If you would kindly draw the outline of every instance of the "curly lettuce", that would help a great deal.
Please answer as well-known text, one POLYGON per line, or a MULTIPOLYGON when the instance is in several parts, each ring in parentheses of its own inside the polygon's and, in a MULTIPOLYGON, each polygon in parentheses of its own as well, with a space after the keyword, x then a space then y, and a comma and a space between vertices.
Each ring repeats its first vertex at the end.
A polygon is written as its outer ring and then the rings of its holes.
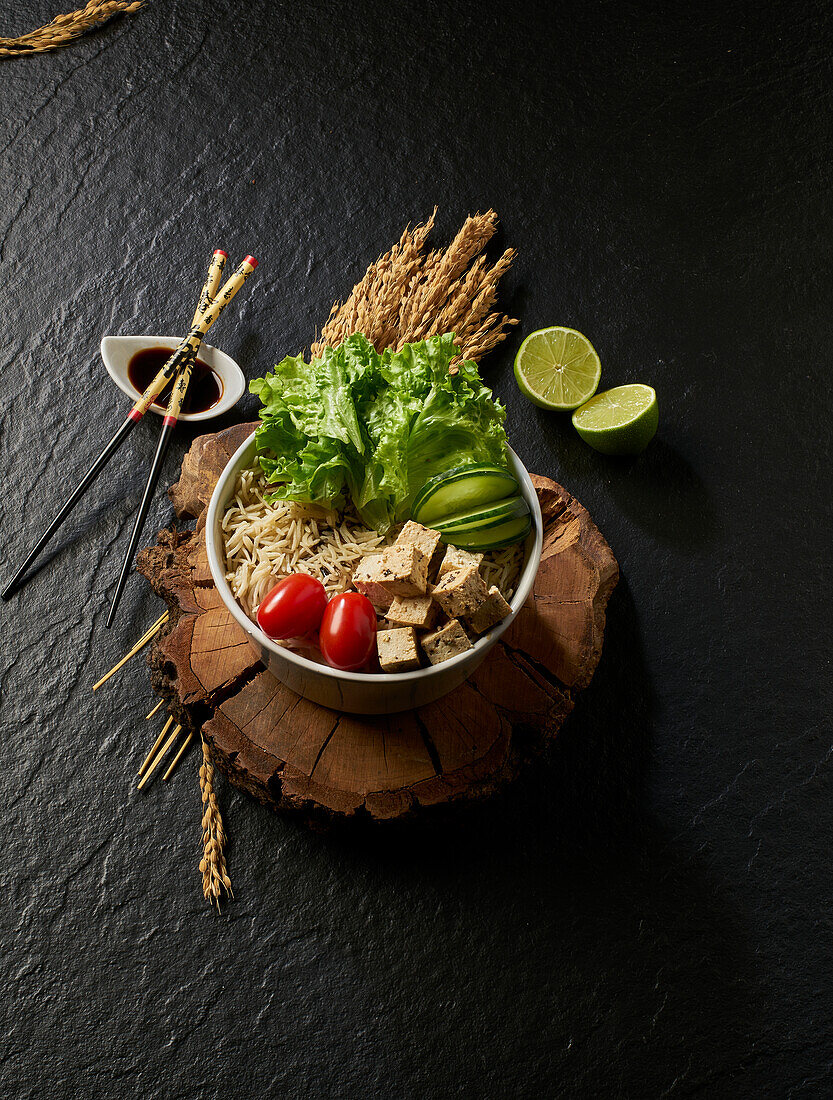
POLYGON ((256 432, 256 454, 276 499, 314 503, 340 508, 351 502, 366 525, 381 532, 409 517, 413 496, 430 477, 456 466, 480 461, 506 466, 505 410, 482 381, 474 361, 462 361, 454 374, 448 369, 458 350, 450 333, 379 354, 363 335, 356 334, 307 364, 301 356, 284 358, 269 375, 250 383, 250 390, 261 399, 260 424, 256 432))

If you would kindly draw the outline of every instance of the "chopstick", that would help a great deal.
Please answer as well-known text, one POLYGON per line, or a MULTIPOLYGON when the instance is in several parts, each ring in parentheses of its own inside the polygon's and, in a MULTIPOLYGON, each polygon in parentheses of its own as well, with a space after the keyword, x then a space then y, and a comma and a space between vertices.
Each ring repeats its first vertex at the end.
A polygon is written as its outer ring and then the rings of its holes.
MULTIPOLYGON (((59 528, 111 457, 116 452, 132 430, 143 418, 147 410, 190 354, 194 327, 198 321, 196 313, 192 330, 176 349, 134 405, 122 424, 84 476, 0 595, 3 600, 8 600, 16 590, 32 563, 59 528)), ((227 254, 222 250, 215 250, 209 270, 209 277, 201 293, 198 311, 201 315, 200 320, 204 321, 206 312, 213 296, 207 298, 205 309, 200 310, 213 274, 219 265, 216 277, 218 282, 227 254)), ((206 328, 216 319, 215 315, 206 328)))
POLYGON ((188 350, 179 368, 178 376, 172 391, 159 440, 118 580, 114 592, 106 623, 108 628, 112 625, 132 564, 134 555, 152 499, 177 423, 203 336, 255 269, 259 262, 253 257, 247 255, 198 320, 199 306, 195 316, 195 320, 185 344, 188 350))

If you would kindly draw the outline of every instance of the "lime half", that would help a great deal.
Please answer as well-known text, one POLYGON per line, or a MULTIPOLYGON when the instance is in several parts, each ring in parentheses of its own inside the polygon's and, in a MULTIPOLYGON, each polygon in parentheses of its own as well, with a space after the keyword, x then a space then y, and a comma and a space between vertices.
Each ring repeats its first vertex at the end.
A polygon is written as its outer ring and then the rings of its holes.
POLYGON ((599 358, 589 340, 576 330, 557 326, 532 332, 522 343, 515 360, 514 371, 519 388, 531 401, 544 408, 555 410, 571 410, 585 402, 595 393, 601 376, 601 367, 599 358))
POLYGON ((637 454, 644 450, 655 434, 658 426, 658 407, 656 393, 652 387, 642 384, 628 384, 605 391, 593 397, 573 413, 572 422, 582 439, 595 449, 606 454, 616 455, 637 454))

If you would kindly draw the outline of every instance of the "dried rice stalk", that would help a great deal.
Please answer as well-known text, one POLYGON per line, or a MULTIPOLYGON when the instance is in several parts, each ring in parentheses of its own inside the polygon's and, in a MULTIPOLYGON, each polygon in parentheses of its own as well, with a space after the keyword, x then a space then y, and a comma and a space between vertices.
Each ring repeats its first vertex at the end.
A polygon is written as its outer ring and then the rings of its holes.
POLYGON ((436 207, 428 221, 404 232, 399 242, 369 268, 344 303, 336 302, 318 340, 312 346, 312 354, 318 357, 326 346, 338 346, 350 333, 363 332, 379 352, 388 346, 398 350, 404 343, 425 339, 436 334, 453 332, 461 349, 461 358, 479 360, 501 342, 517 320, 491 311, 496 299, 498 281, 511 265, 515 252, 509 248, 494 265, 489 265, 482 251, 497 229, 497 214, 492 210, 468 217, 448 248, 425 253, 426 239, 435 222, 436 207))
POLYGON ((224 851, 226 838, 214 788, 214 768, 208 743, 203 736, 202 741, 203 760, 199 773, 203 810, 202 824, 203 856, 199 866, 202 877, 204 897, 211 904, 216 904, 219 911, 221 898, 225 895, 228 899, 233 897, 231 882, 227 872, 224 851))
POLYGON ((130 14, 140 10, 144 0, 90 0, 84 8, 57 17, 48 24, 17 38, 0 38, 0 57, 12 57, 49 51, 60 47, 107 21, 117 14, 130 14))

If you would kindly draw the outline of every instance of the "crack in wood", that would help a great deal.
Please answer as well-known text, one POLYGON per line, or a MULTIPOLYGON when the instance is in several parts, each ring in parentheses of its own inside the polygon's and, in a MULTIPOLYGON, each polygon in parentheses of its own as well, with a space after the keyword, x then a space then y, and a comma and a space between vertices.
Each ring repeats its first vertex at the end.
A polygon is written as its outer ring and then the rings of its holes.
POLYGON ((518 668, 525 672, 522 666, 518 664, 516 658, 520 657, 529 662, 536 672, 554 688, 573 698, 573 690, 552 672, 520 647, 513 647, 502 639, 500 643, 509 657, 518 668))
POLYGON ((436 775, 438 777, 442 776, 443 770, 438 752, 428 729, 421 717, 418 711, 414 711, 414 717, 423 738, 424 743, 436 775))
POLYGON ((316 769, 326 748, 327 748, 341 721, 341 716, 338 716, 333 726, 319 750, 312 768, 310 772, 309 778, 312 779, 316 769))

